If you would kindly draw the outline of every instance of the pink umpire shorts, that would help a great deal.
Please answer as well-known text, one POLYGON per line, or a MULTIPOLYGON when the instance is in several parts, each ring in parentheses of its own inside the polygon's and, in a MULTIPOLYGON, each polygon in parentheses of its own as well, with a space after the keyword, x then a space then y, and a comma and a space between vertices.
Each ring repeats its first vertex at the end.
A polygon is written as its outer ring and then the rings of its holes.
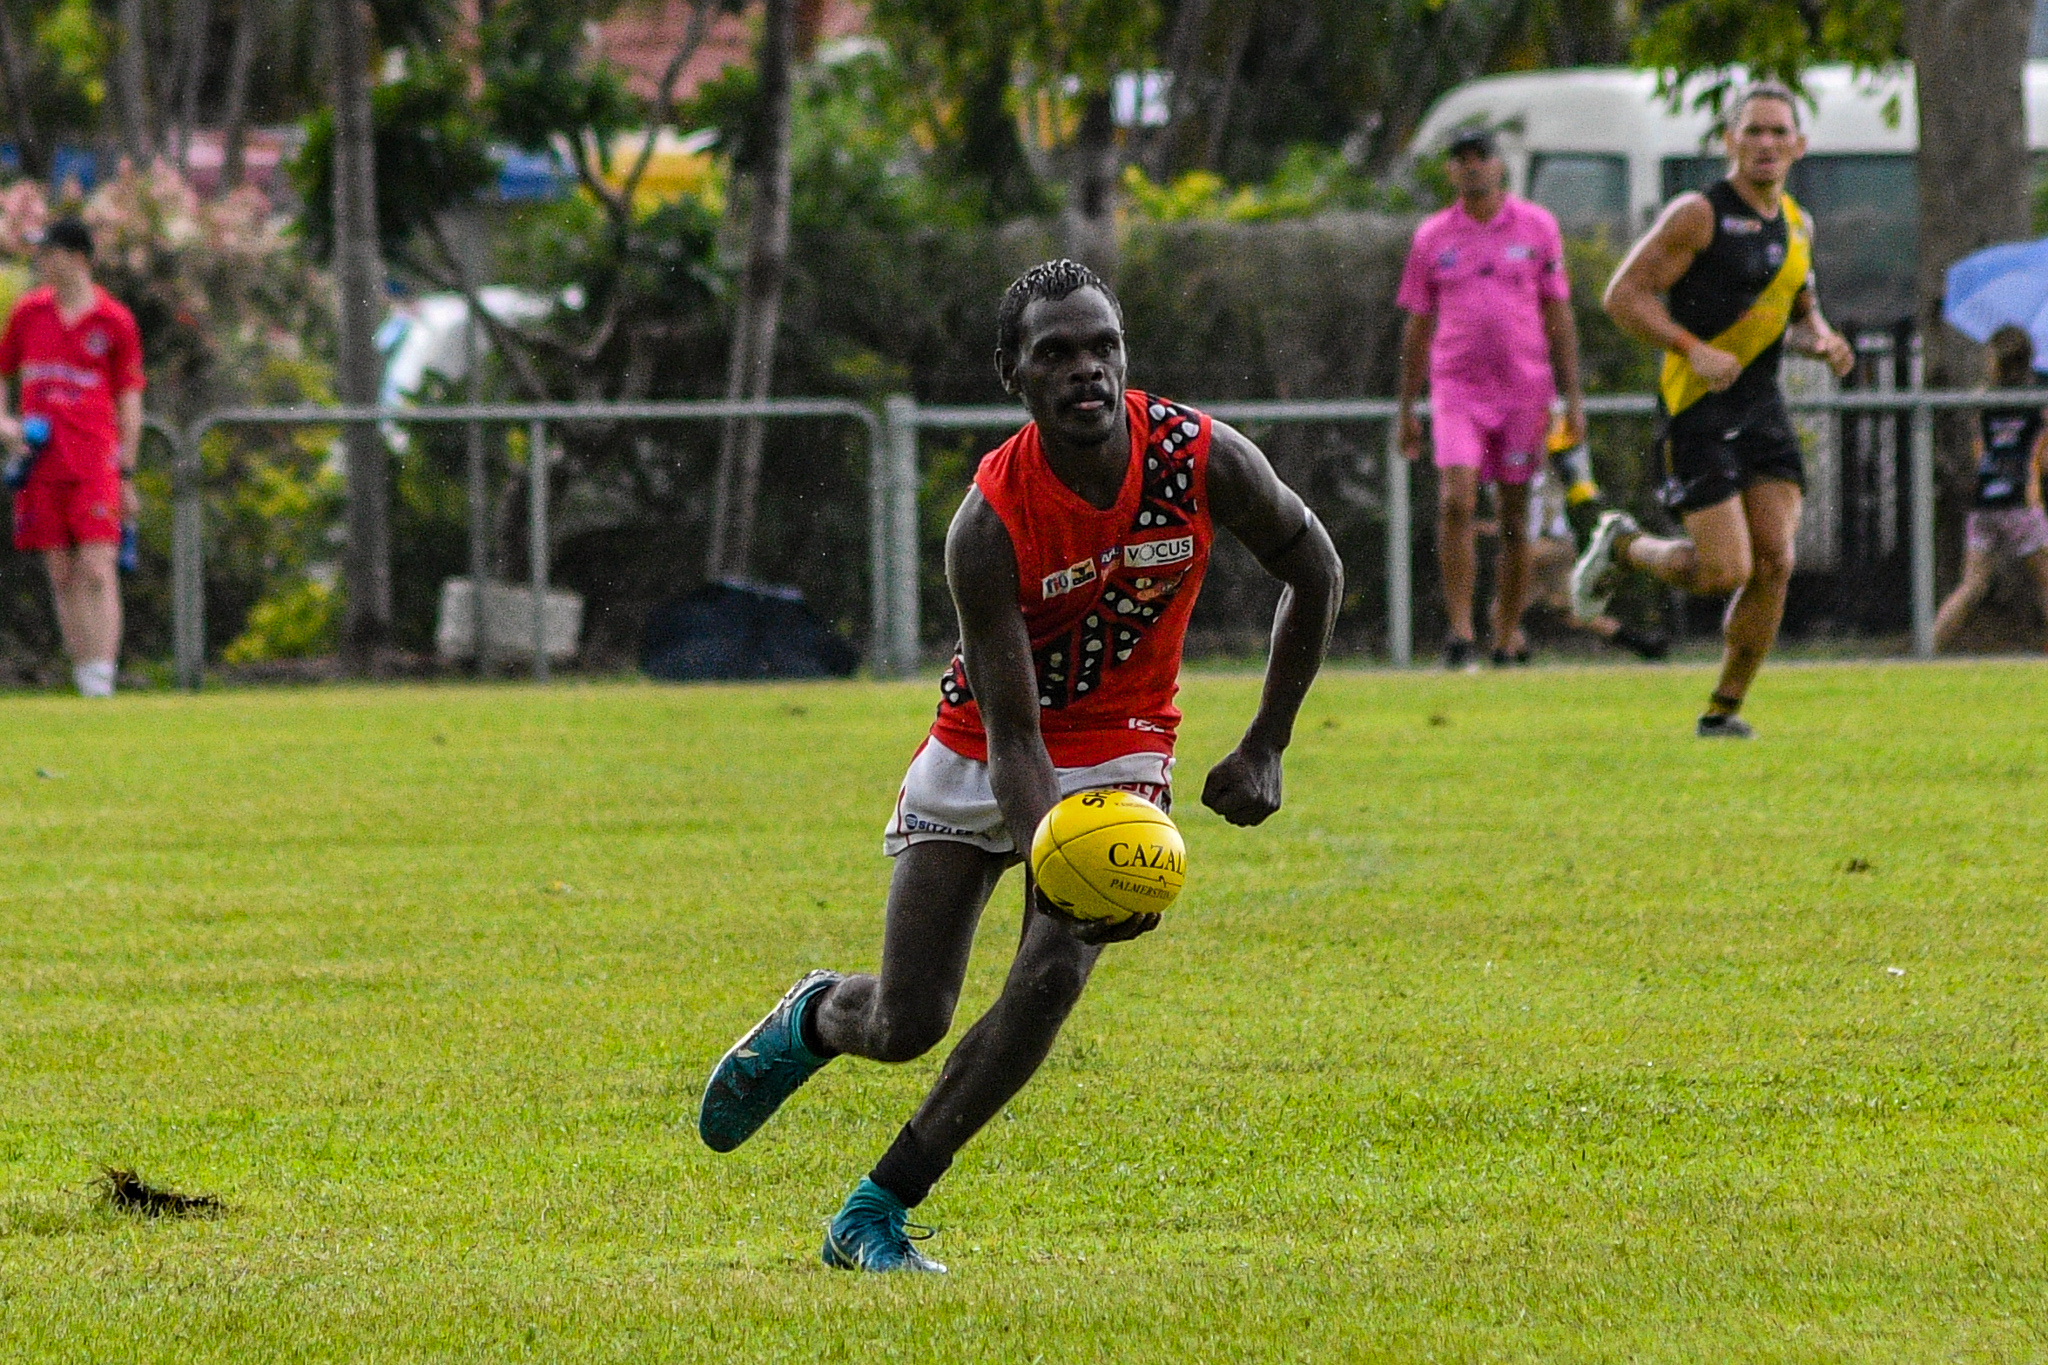
POLYGON ((1456 467, 1475 469, 1481 482, 1518 485, 1527 483, 1541 465, 1551 418, 1548 404, 1520 407, 1497 414, 1484 413, 1454 401, 1434 403, 1431 418, 1434 464, 1440 469, 1456 467))

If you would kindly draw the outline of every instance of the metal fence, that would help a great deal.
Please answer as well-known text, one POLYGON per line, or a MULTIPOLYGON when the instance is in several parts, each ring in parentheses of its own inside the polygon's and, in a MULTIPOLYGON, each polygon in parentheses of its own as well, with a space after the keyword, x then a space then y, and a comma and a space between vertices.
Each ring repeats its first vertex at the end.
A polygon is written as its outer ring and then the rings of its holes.
MULTIPOLYGON (((1910 417, 1905 501, 1909 511, 1909 569, 1913 654, 1932 656, 1935 606, 1935 489, 1933 413, 1995 406, 2043 406, 2045 396, 2040 391, 1970 392, 1909 390, 1853 391, 1791 397, 1787 406, 1796 414, 1900 414, 1910 417)), ((1231 424, 1368 423, 1386 426, 1380 469, 1387 519, 1385 565, 1388 655, 1395 666, 1409 666, 1414 651, 1412 559, 1414 539, 1409 466, 1398 450, 1395 401, 1384 399, 1334 401, 1223 402, 1193 405, 1231 424)), ((913 488, 917 432, 929 430, 999 429, 1021 423, 1021 409, 1002 406, 920 406, 907 399, 890 400, 884 423, 891 464, 901 471, 894 487, 913 488)), ((901 596, 889 615, 894 637, 887 658, 913 659, 919 631, 915 578, 918 553, 916 508, 900 509, 885 530, 891 540, 886 579, 901 596)), ((1586 399, 1588 422, 1604 419, 1653 417, 1657 401, 1650 395, 1610 395, 1586 399)))
MULTIPOLYGON (((745 419, 843 418, 859 424, 865 433, 870 473, 870 527, 880 526, 892 489, 877 463, 881 425, 871 408, 845 399, 782 399, 761 401, 712 400, 638 403, 473 404, 424 407, 299 407, 226 409, 201 416, 181 434, 158 422, 151 427, 171 442, 174 453, 173 482, 172 598, 176 685, 194 691, 202 684, 205 662, 203 476, 200 454, 205 437, 214 430, 234 426, 339 427, 358 423, 461 424, 473 427, 524 425, 528 432, 528 536, 532 606, 532 673, 541 682, 549 676, 545 629, 545 602, 549 584, 549 495, 546 453, 550 424, 593 421, 651 423, 745 419)), ((480 543, 484 511, 479 489, 482 470, 479 442, 471 441, 471 545, 480 543)), ((883 582, 885 539, 871 534, 870 582, 883 582)), ((884 593, 871 592, 876 638, 885 636, 884 593)), ((480 582, 475 599, 481 626, 483 597, 480 582)))
MULTIPOLYGON (((550 424, 588 421, 677 422, 737 419, 844 418, 860 425, 867 437, 870 619, 869 666, 880 676, 903 676, 916 668, 921 656, 919 436, 925 431, 1010 430, 1025 420, 1021 409, 1009 406, 924 406, 906 395, 888 398, 879 417, 865 405, 846 399, 784 399, 755 402, 704 401, 630 404, 507 404, 388 408, 248 408, 206 414, 181 433, 157 421, 149 425, 174 451, 172 589, 177 682, 189 690, 200 686, 205 658, 203 520, 199 450, 207 433, 226 426, 332 426, 368 422, 526 426, 533 452, 545 451, 550 424)), ((2041 405, 2041 392, 1932 392, 1911 389, 1802 395, 1787 401, 1794 413, 1909 415, 1908 487, 1912 652, 1923 658, 1933 653, 1935 495, 1933 413, 1998 405, 2041 405)), ((1387 429, 1377 472, 1384 487, 1387 654, 1397 667, 1412 663, 1414 646, 1413 522, 1409 466, 1398 450, 1392 399, 1330 401, 1223 402, 1194 405, 1231 424, 1381 424, 1387 429)), ((529 534, 534 619, 532 672, 538 680, 548 676, 543 613, 549 578, 547 461, 529 458, 529 534)), ((1646 418, 1656 410, 1647 394, 1588 398, 1588 419, 1646 418)))

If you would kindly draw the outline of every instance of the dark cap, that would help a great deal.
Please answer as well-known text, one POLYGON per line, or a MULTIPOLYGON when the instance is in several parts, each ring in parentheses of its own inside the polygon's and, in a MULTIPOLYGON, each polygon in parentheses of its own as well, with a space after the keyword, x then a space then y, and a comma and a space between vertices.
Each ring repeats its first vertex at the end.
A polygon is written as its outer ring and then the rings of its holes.
POLYGON ((90 230, 81 219, 66 216, 52 221, 33 237, 32 244, 39 247, 54 247, 92 258, 93 244, 90 230))
POLYGON ((1453 157, 1468 153, 1491 158, 1496 152, 1495 138, 1491 131, 1477 126, 1461 129, 1451 138, 1446 149, 1446 154, 1453 157))

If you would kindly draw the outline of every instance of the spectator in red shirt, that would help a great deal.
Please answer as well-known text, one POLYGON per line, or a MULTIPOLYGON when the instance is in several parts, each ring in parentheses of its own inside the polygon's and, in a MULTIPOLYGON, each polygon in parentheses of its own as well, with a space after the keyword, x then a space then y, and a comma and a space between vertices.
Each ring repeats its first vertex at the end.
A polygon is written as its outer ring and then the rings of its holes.
POLYGON ((51 223, 38 240, 34 264, 42 284, 21 297, 0 334, 0 444, 14 457, 29 452, 23 419, 42 418, 49 430, 14 501, 14 544, 17 551, 42 553, 51 582, 61 635, 79 693, 92 698, 112 695, 122 627, 116 565, 124 520, 133 519, 138 505, 133 485, 143 421, 140 335, 131 312, 93 282, 91 233, 81 221, 67 217, 51 223), (19 380, 19 416, 9 406, 6 378, 19 380))

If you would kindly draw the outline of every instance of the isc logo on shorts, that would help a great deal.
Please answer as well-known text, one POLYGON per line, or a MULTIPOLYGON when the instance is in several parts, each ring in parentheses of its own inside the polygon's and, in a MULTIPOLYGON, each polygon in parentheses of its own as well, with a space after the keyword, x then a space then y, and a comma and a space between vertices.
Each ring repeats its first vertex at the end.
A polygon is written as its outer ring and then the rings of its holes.
POLYGON ((1085 559, 1063 570, 1046 575, 1042 580, 1042 600, 1049 600, 1095 581, 1097 577, 1094 561, 1085 559))
POLYGON ((1194 553, 1194 537, 1189 535, 1170 539, 1127 544, 1122 547, 1124 566, 1128 568, 1152 568, 1192 560, 1194 553))

